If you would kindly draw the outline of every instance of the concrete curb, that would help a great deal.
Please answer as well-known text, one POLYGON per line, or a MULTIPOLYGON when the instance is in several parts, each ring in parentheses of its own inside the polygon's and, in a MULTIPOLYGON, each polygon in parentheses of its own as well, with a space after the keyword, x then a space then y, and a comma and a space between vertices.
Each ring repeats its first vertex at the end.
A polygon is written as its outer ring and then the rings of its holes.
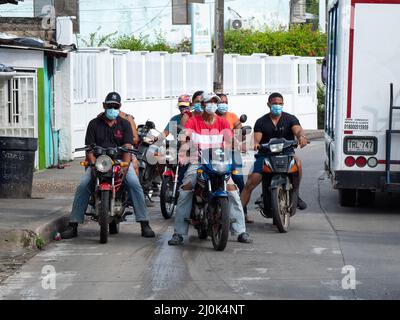
POLYGON ((44 241, 44 245, 46 245, 53 241, 53 238, 56 231, 59 232, 63 231, 67 227, 69 220, 69 212, 64 211, 56 212, 50 220, 36 222, 30 226, 20 229, 16 229, 2 230, 0 239, 2 244, 16 245, 21 253, 21 255, 25 251, 31 249, 37 249, 36 239, 41 239, 44 241))
POLYGON ((69 222, 69 218, 70 214, 69 212, 61 212, 57 214, 52 219, 44 223, 37 227, 34 231, 36 235, 41 237, 44 241, 46 245, 53 241, 55 232, 61 232, 65 230, 69 222))

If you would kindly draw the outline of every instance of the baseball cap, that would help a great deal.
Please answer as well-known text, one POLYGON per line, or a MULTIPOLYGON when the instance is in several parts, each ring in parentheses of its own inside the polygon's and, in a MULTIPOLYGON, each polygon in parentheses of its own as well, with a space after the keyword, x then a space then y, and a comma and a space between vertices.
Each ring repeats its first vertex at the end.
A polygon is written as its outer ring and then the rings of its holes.
POLYGON ((110 92, 107 96, 105 100, 105 104, 116 104, 121 105, 121 96, 116 92, 110 92))
POLYGON ((191 98, 190 96, 185 94, 186 95, 183 95, 179 96, 178 101, 178 107, 190 107, 191 105, 191 98))
POLYGON ((206 103, 210 101, 215 98, 219 104, 221 101, 221 100, 219 96, 213 92, 209 92, 211 93, 204 93, 202 98, 202 102, 205 102, 206 103))

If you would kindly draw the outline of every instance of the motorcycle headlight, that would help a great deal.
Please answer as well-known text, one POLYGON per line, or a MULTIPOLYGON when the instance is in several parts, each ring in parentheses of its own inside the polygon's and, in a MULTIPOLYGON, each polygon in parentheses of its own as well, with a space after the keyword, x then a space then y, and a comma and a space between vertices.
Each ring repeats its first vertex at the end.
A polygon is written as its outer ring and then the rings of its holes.
POLYGON ((282 152, 284 147, 284 143, 280 143, 278 144, 274 144, 270 145, 270 149, 272 153, 278 153, 282 152))
POLYGON ((96 163, 96 170, 102 173, 106 173, 110 171, 112 169, 113 163, 112 159, 108 156, 104 155, 97 158, 96 163))
POLYGON ((148 144, 150 145, 154 143, 154 138, 152 136, 148 135, 143 137, 143 142, 148 144))

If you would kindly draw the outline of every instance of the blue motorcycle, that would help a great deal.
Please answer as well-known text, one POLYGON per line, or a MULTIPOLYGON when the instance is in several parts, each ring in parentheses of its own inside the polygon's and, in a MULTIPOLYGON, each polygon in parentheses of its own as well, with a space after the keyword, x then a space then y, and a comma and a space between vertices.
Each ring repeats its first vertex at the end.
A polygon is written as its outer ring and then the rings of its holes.
POLYGON ((226 247, 229 235, 230 224, 235 221, 231 221, 228 208, 228 195, 227 186, 232 174, 236 174, 232 167, 232 152, 226 152, 222 149, 210 149, 201 151, 201 165, 197 172, 198 176, 193 198, 193 202, 190 223, 197 229, 199 238, 204 240, 211 236, 213 246, 216 251, 223 251, 226 247))

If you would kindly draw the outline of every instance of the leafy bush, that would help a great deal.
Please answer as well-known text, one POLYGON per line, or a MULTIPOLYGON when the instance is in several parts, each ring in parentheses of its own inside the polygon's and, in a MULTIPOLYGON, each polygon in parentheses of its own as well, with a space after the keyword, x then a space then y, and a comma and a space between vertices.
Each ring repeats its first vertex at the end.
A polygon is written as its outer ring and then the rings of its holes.
POLYGON ((244 55, 250 55, 253 53, 265 53, 272 56, 288 55, 307 56, 325 56, 327 48, 326 46, 327 40, 326 35, 317 31, 313 31, 311 25, 294 26, 288 31, 282 29, 275 31, 268 30, 262 31, 240 30, 228 30, 225 34, 225 53, 236 53, 244 55))
MULTIPOLYGON (((225 52, 246 55, 250 55, 254 53, 265 53, 272 56, 288 55, 307 56, 325 56, 327 39, 325 34, 312 30, 312 25, 293 26, 288 32, 284 29, 273 31, 267 29, 264 31, 240 30, 227 30, 225 33, 225 52)), ((118 49, 128 49, 132 51, 166 51, 170 53, 177 52, 191 52, 191 39, 184 39, 175 46, 171 46, 167 41, 163 33, 157 31, 155 41, 151 42, 148 35, 144 36, 123 35, 112 39, 110 35, 104 37, 97 37, 97 34, 92 34, 91 38, 95 39, 99 38, 103 44, 106 37, 108 46, 118 49)))

